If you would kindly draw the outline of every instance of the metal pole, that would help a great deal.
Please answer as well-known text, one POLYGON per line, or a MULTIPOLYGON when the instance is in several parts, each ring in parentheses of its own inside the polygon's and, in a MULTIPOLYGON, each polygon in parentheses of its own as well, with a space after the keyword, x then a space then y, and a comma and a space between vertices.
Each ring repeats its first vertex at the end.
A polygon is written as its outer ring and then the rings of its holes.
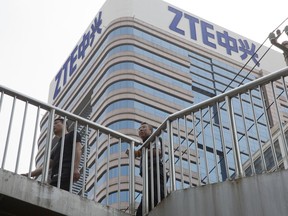
POLYGON ((32 149, 31 152, 30 164, 29 168, 29 172, 28 177, 31 178, 31 174, 32 166, 34 157, 35 145, 36 147, 37 133, 38 126, 40 111, 40 106, 38 106, 37 111, 35 126, 34 130, 33 143, 32 149))
POLYGON ((118 150, 119 148, 118 157, 118 177, 117 192, 118 208, 119 210, 120 208, 120 192, 121 176, 121 164, 122 154, 121 141, 121 137, 118 142, 118 150))
POLYGON ((230 127, 231 131, 232 145, 234 151, 233 154, 235 162, 235 168, 236 166, 235 174, 236 178, 241 177, 243 177, 243 170, 242 166, 241 159, 240 151, 237 136, 237 131, 235 121, 234 113, 232 105, 231 100, 227 95, 225 98, 227 106, 227 110, 228 114, 230 127))
POLYGON ((13 102, 10 118, 9 125, 7 133, 5 148, 3 156, 1 169, 4 169, 6 158, 8 148, 9 144, 10 135, 13 121, 15 106, 16 101, 16 97, 14 97, 13 102))
POLYGON ((143 149, 142 147, 142 166, 143 184, 142 201, 142 214, 145 215, 149 210, 149 200, 148 195, 149 197, 148 184, 148 149, 144 147, 143 149))
POLYGON ((173 137, 173 133, 171 121, 167 121, 167 129, 169 140, 169 145, 168 143, 169 148, 168 151, 169 151, 168 155, 170 164, 170 186, 171 192, 176 190, 176 180, 175 171, 174 154, 174 150, 173 137))
POLYGON ((130 214, 132 214, 133 215, 135 211, 135 169, 135 163, 134 146, 135 144, 133 140, 130 145, 130 153, 132 154, 129 154, 130 162, 130 172, 129 179, 130 177, 129 186, 129 196, 130 210, 130 214))
POLYGON ((19 162, 21 151, 23 138, 25 125, 26 121, 27 111, 28 105, 28 101, 26 101, 25 106, 24 114, 22 124, 20 139, 19 144, 17 156, 17 158, 15 172, 16 174, 18 171, 19 162))
POLYGON ((96 143, 95 162, 94 160, 95 166, 95 172, 94 176, 95 174, 94 187, 94 201, 97 201, 96 197, 97 193, 97 184, 98 186, 97 181, 98 169, 97 164, 98 158, 99 142, 99 134, 100 132, 98 128, 97 132, 96 143))
POLYGON ((69 192, 72 192, 73 182, 74 171, 75 165, 74 166, 75 160, 76 144, 77 133, 78 123, 77 119, 75 122, 74 128, 73 141, 72 156, 71 162, 71 166, 70 181, 69 192))
POLYGON ((84 152, 84 158, 82 174, 83 175, 82 180, 83 180, 82 185, 82 197, 84 197, 85 188, 86 176, 86 172, 87 164, 86 166, 87 160, 87 149, 89 133, 89 127, 90 126, 86 125, 85 130, 85 137, 84 152))
POLYGON ((64 120, 64 122, 62 132, 61 138, 62 136, 61 143, 57 142, 59 143, 56 145, 61 145, 60 150, 60 156, 59 163, 58 174, 57 187, 60 188, 61 184, 62 171, 63 159, 64 145, 65 141, 66 127, 66 123, 67 119, 65 115, 64 120))
POLYGON ((50 114, 49 122, 48 124, 49 126, 47 130, 48 130, 47 134, 48 136, 47 145, 46 145, 44 161, 43 168, 43 173, 42 171, 43 176, 41 182, 48 182, 48 177, 50 161, 50 156, 52 141, 53 131, 54 121, 55 109, 51 109, 50 114))

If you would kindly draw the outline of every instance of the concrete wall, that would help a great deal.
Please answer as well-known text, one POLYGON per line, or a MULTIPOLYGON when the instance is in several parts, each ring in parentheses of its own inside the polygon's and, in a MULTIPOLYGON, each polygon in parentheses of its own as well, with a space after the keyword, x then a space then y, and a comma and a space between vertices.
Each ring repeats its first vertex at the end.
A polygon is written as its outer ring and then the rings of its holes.
POLYGON ((113 216, 120 216, 129 215, 119 211, 102 205, 81 197, 48 185, 43 185, 38 182, 16 174, 6 171, 0 170, 0 215, 50 215, 66 215, 77 216, 81 215, 86 216, 113 216))
POLYGON ((264 174, 232 181, 225 182, 196 188, 192 188, 174 192, 165 200, 158 205, 148 216, 176 216, 193 216, 253 216, 288 216, 288 170, 268 174, 264 174))

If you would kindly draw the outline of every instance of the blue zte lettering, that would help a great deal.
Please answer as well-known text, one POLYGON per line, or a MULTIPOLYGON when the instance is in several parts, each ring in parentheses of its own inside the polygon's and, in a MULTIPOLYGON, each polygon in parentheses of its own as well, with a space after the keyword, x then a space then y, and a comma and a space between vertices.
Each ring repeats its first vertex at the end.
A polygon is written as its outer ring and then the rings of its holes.
POLYGON ((226 48, 226 53, 230 55, 231 55, 231 51, 238 53, 237 41, 236 39, 229 36, 227 31, 224 31, 224 33, 218 32, 218 31, 216 32, 218 44, 223 47, 226 48))
POLYGON ((53 96, 53 100, 55 100, 63 88, 68 82, 70 78, 74 73, 77 69, 79 62, 85 58, 87 49, 93 46, 93 42, 95 41, 96 34, 101 34, 102 30, 102 12, 99 12, 98 17, 96 17, 90 27, 89 31, 84 34, 81 41, 73 50, 71 54, 55 77, 55 83, 56 83, 53 96))
POLYGON ((197 40, 196 29, 196 23, 199 23, 199 19, 193 17, 187 14, 184 14, 184 17, 189 20, 190 31, 190 35, 191 39, 196 40, 197 40))
POLYGON ((78 47, 78 59, 84 59, 86 50, 88 47, 90 43, 90 30, 88 33, 83 35, 82 40, 78 47))
POLYGON ((57 97, 61 90, 60 83, 62 72, 62 68, 57 74, 55 77, 55 80, 56 84, 54 93, 53 98, 53 100, 57 97))
POLYGON ((75 64, 76 60, 77 60, 77 56, 76 51, 78 51, 78 45, 77 45, 72 52, 70 56, 70 69, 69 76, 72 76, 75 71, 77 68, 77 64, 75 64), (76 53, 76 57, 75 55, 76 53))
POLYGON ((68 65, 70 61, 70 55, 69 57, 64 64, 62 68, 64 75, 63 82, 63 86, 65 86, 67 82, 67 75, 68 69, 68 65))
POLYGON ((215 38, 214 34, 213 34, 209 32, 208 33, 208 29, 214 30, 213 25, 210 24, 206 22, 202 21, 201 22, 202 38, 204 44, 205 44, 211 47, 216 49, 216 45, 208 40, 210 39, 208 38, 214 39, 215 39, 215 38))
POLYGON ((247 40, 242 41, 244 40, 238 39, 240 40, 238 40, 240 44, 239 49, 239 50, 244 53, 240 56, 242 60, 246 59, 248 56, 248 55, 252 56, 252 59, 255 64, 256 64, 259 68, 260 64, 257 59, 258 58, 258 54, 256 53, 255 52, 256 47, 255 44, 252 43, 251 48, 250 47, 247 40))
POLYGON ((182 35, 186 35, 185 34, 184 30, 179 29, 178 26, 179 23, 182 17, 183 13, 180 11, 176 9, 169 6, 168 5, 168 10, 174 13, 175 15, 170 25, 169 26, 169 27, 171 30, 176 32, 182 35))
POLYGON ((100 34, 101 34, 102 30, 101 26, 102 24, 102 12, 99 12, 98 18, 96 18, 95 17, 94 22, 91 26, 91 32, 92 30, 90 37, 90 46, 92 46, 94 41, 95 35, 95 33, 100 34))
POLYGON ((169 29, 181 35, 185 36, 185 29, 179 29, 180 23, 182 27, 186 22, 186 24, 190 31, 190 39, 197 41, 202 39, 203 44, 217 50, 217 46, 222 47, 226 50, 226 54, 231 55, 234 53, 240 53, 241 60, 246 60, 250 56, 254 63, 259 67, 260 65, 258 61, 258 55, 255 53, 256 49, 256 45, 252 43, 250 45, 247 40, 238 39, 233 37, 226 31, 221 32, 219 31, 215 31, 213 25, 183 12, 175 8, 168 6, 168 10, 174 14, 174 16, 169 26, 169 29), (201 38, 197 38, 197 26, 199 26, 201 31, 201 38))

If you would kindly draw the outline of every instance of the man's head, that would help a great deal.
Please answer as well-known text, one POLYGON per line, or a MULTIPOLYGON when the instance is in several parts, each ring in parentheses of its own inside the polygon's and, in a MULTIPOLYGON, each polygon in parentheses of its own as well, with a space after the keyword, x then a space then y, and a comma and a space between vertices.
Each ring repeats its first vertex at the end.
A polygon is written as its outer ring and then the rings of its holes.
MULTIPOLYGON (((64 128, 64 119, 62 118, 57 118, 54 120, 54 124, 53 129, 55 135, 58 136, 62 136, 62 132, 64 128)), ((66 123, 66 130, 68 126, 66 123)))
POLYGON ((144 141, 152 134, 153 130, 153 129, 152 125, 149 124, 145 122, 142 122, 141 125, 138 130, 138 134, 140 138, 144 141))

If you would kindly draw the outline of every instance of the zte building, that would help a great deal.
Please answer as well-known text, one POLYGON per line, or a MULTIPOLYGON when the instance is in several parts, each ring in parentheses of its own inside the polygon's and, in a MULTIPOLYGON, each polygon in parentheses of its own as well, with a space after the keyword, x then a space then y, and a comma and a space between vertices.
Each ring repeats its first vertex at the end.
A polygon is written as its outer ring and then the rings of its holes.
MULTIPOLYGON (((137 130, 143 121, 152 124, 155 129, 162 123, 167 116, 178 111, 251 81, 285 66, 282 54, 272 50, 265 54, 267 47, 262 47, 257 43, 206 20, 160 0, 108 0, 95 17, 58 72, 53 79, 50 86, 49 102, 58 107, 74 113, 97 123, 138 139, 137 130)), ((119 143, 114 143, 108 148, 105 142, 96 147, 96 134, 90 130, 89 139, 89 156, 87 160, 86 180, 87 188, 86 196, 93 199, 94 193, 94 183, 97 178, 96 200, 112 205, 118 196, 117 191, 112 185, 108 195, 103 192, 113 181, 114 173, 120 173, 124 180, 128 181, 128 168, 125 164, 127 157, 124 153, 129 146, 122 142, 120 158, 123 162, 120 170, 117 164, 119 157, 119 143), (94 164, 96 156, 99 164, 94 164), (95 168, 97 175, 95 179, 95 168)), ((37 159, 37 165, 43 163, 43 150, 46 142, 47 122, 47 115, 42 120, 37 159)), ((123 184, 120 195, 121 201, 128 202, 128 185, 123 184)), ((136 190, 142 191, 138 160, 135 172, 137 183, 136 190)), ((253 99, 257 107, 262 108, 258 93, 253 91, 253 99)), ((227 179, 226 167, 222 167, 221 178, 227 179)), ((252 113, 247 113, 247 121, 252 121, 252 113)), ((212 120, 217 124, 217 117, 212 120)), ((255 134, 251 133, 251 141, 255 134)), ((225 137, 225 126, 223 132, 225 137)))

